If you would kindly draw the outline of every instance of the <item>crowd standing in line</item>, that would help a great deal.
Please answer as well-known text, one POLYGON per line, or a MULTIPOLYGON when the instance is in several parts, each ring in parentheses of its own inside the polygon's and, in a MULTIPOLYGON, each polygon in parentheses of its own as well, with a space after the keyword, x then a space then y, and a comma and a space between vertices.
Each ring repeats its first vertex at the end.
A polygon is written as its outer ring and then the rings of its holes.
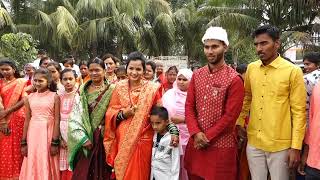
POLYGON ((320 53, 316 52, 306 53, 303 59, 305 75, 301 69, 277 53, 281 45, 279 29, 270 25, 262 25, 253 32, 254 43, 259 59, 247 65, 243 64, 234 68, 226 64, 225 57, 229 44, 227 31, 220 27, 208 27, 202 39, 204 53, 208 64, 202 67, 195 66, 190 69, 179 69, 174 65, 165 70, 162 61, 148 61, 141 52, 133 52, 128 55, 125 64, 120 64, 120 60, 111 54, 107 54, 76 64, 74 56, 68 56, 59 63, 51 59, 44 50, 40 50, 35 61, 24 66, 24 78, 13 61, 6 58, 0 61, 0 180, 61 180, 110 180, 114 179, 121 180, 214 180, 218 179, 233 180, 287 180, 296 175, 298 179, 320 180, 320 86, 318 82, 320 77, 320 53))

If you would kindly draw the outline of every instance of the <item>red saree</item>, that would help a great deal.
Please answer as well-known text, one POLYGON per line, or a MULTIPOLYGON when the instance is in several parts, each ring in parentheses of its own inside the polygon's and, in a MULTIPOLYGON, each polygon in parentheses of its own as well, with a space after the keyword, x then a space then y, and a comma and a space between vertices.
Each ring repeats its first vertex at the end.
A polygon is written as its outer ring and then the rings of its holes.
POLYGON ((154 105, 160 100, 161 95, 159 91, 159 85, 148 81, 143 81, 141 87, 131 91, 129 88, 128 80, 118 82, 114 91, 106 114, 105 131, 104 144, 107 157, 107 163, 114 168, 117 180, 127 180, 131 179, 140 180, 149 180, 151 165, 152 141, 154 132, 153 131, 149 121, 149 114, 152 107, 154 105), (134 117, 124 120, 117 126, 116 123, 116 117, 119 111, 131 105, 137 106, 137 110, 134 117))
MULTIPOLYGON (((8 126, 11 131, 11 135, 5 136, 1 133, 0 142, 0 180, 19 179, 20 170, 22 163, 23 158, 20 152, 20 143, 22 138, 23 128, 25 117, 25 111, 24 106, 18 110, 10 114, 6 119, 8 123, 8 126)), ((0 92, 4 107, 6 109, 14 105, 18 102, 25 96, 27 95, 24 90, 27 85, 27 81, 21 78, 13 81, 7 84, 4 84, 4 80, 0 80, 0 92)))

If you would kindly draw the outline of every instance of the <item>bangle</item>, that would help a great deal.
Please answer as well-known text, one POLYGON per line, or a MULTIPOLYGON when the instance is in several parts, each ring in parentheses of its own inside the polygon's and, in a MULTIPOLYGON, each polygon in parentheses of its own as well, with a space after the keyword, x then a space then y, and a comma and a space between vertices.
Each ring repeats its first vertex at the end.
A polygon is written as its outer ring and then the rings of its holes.
POLYGON ((21 140, 20 146, 21 145, 22 146, 26 146, 27 144, 27 143, 26 139, 25 139, 21 140))
POLYGON ((125 119, 126 119, 123 113, 123 111, 120 111, 117 115, 116 119, 117 121, 121 121, 125 119))
POLYGON ((54 146, 59 146, 60 144, 60 139, 55 139, 57 140, 52 139, 51 145, 54 146))

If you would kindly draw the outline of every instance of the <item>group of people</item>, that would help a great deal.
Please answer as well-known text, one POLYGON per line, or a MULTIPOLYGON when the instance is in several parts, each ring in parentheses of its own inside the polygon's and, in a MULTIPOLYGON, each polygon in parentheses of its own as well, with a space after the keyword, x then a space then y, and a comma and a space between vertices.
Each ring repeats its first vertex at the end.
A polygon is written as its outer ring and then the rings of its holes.
POLYGON ((125 65, 121 65, 115 56, 108 54, 76 65, 72 56, 66 58, 60 63, 53 61, 43 52, 39 52, 39 59, 24 68, 25 78, 21 78, 20 73, 14 62, 8 59, 0 60, 0 95, 0 179, 43 180, 47 179, 58 180, 104 179, 133 180, 212 180, 219 179, 234 180, 238 179, 267 180, 289 180, 290 171, 302 175, 308 180, 320 180, 320 125, 319 104, 320 84, 316 82, 320 77, 319 69, 320 53, 309 53, 304 58, 305 68, 307 75, 303 76, 302 70, 278 54, 281 43, 279 29, 270 25, 265 25, 258 28, 253 34, 255 47, 260 60, 246 66, 242 65, 235 69, 225 64, 225 55, 229 45, 227 32, 221 27, 209 27, 202 38, 208 65, 195 70, 182 69, 172 66, 165 73, 162 62, 147 61, 141 52, 133 52, 129 54, 125 65))

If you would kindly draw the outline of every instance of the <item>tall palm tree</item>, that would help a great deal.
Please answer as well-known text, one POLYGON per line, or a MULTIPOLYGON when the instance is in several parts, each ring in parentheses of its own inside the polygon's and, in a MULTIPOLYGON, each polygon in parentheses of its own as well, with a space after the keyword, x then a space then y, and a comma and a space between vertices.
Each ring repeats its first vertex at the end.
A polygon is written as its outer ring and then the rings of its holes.
POLYGON ((15 31, 15 26, 13 21, 11 17, 3 3, 1 1, 0 8, 0 34, 3 34, 3 32, 7 32, 8 30, 15 31))
POLYGON ((206 24, 208 23, 208 18, 206 18, 200 15, 200 13, 196 10, 199 8, 196 3, 192 2, 179 9, 174 13, 174 20, 176 28, 176 41, 179 47, 179 45, 183 47, 183 54, 187 55, 189 59, 189 65, 196 62, 201 58, 202 52, 202 47, 201 36, 202 36, 204 31, 205 31, 206 24))
POLYGON ((315 24, 314 19, 319 16, 320 8, 320 2, 316 0, 304 1, 306 0, 291 0, 285 1, 263 0, 243 0, 239 1, 235 0, 224 1, 216 0, 208 0, 200 10, 203 16, 208 17, 210 21, 207 26, 214 25, 218 25, 227 29, 231 38, 231 46, 230 48, 232 52, 234 61, 237 61, 238 57, 239 48, 245 48, 248 43, 252 43, 249 37, 251 33, 258 26, 262 24, 271 24, 277 26, 282 33, 281 39, 283 43, 280 52, 281 54, 294 45, 301 43, 310 42, 310 39, 314 24, 315 24))
POLYGON ((152 56, 169 55, 171 49, 174 43, 174 37, 175 27, 173 21, 172 11, 169 3, 163 0, 150 0, 147 5, 144 24, 139 27, 138 34, 138 43, 139 49, 146 53, 148 55, 152 56))
POLYGON ((25 24, 19 23, 17 26, 20 31, 31 33, 35 37, 41 41, 43 46, 48 46, 56 52, 69 51, 75 54, 82 52, 89 54, 94 57, 105 52, 111 52, 121 57, 123 53, 127 53, 131 51, 139 49, 153 56, 162 55, 168 55, 174 40, 174 28, 171 9, 168 3, 164 0, 142 0, 138 1, 132 0, 49 0, 43 2, 35 12, 36 17, 31 23, 25 24), (148 41, 145 37, 149 35, 154 40, 148 41))

